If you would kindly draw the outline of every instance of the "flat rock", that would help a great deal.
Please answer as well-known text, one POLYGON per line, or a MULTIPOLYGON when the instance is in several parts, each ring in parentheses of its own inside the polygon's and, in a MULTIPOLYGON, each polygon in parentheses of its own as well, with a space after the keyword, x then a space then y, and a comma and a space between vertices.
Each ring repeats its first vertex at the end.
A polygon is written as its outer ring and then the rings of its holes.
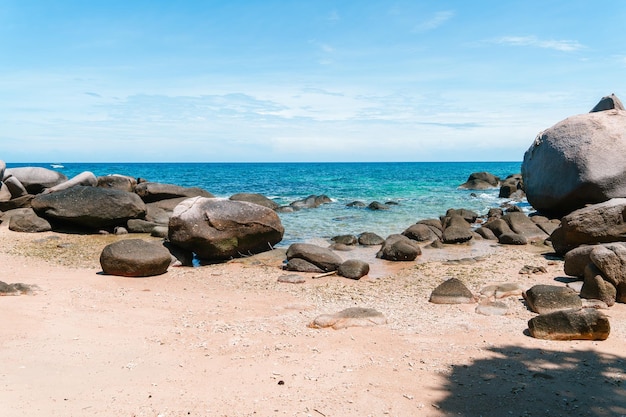
POLYGON ((278 277, 278 282, 284 283, 297 284, 303 283, 306 282, 306 278, 300 275, 296 274, 285 274, 287 275, 282 275, 278 277))
POLYGON ((476 313, 489 316, 500 315, 506 315, 509 309, 508 306, 504 303, 500 301, 495 301, 493 302, 487 302, 478 304, 475 310, 476 313))
POLYGON ((535 312, 541 314, 551 313, 555 311, 570 309, 580 309, 582 306, 582 301, 576 292, 570 288, 564 286, 544 285, 535 285, 529 289, 524 293, 524 297, 530 309, 535 312))
POLYGON ((528 321, 529 332, 532 337, 540 339, 553 340, 603 340, 607 339, 610 333, 610 326, 608 317, 596 309, 579 309, 563 310, 545 314, 541 314, 528 321))
POLYGON ((314 328, 326 328, 330 327, 336 330, 351 327, 366 327, 384 324, 386 324, 387 320, 383 314, 372 308, 352 307, 333 314, 327 314, 321 315, 315 318, 309 327, 314 328))
POLYGON ((492 297, 498 299, 514 296, 521 296, 523 292, 524 288, 520 284, 516 283, 502 283, 498 284, 495 284, 483 287, 480 291, 480 294, 487 297, 492 297))

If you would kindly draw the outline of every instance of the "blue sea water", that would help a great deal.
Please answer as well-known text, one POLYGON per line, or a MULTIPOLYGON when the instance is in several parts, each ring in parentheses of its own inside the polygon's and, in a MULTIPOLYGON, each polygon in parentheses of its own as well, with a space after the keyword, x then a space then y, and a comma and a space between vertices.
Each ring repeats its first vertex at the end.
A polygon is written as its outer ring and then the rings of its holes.
POLYGON ((157 182, 201 187, 219 197, 227 197, 240 192, 261 193, 282 205, 313 195, 327 195, 333 201, 318 208, 278 214, 285 228, 285 235, 281 245, 344 234, 358 234, 365 231, 374 232, 384 237, 393 233, 399 233, 418 220, 438 217, 451 208, 467 208, 482 214, 506 201, 498 198, 498 189, 479 191, 463 190, 458 188, 472 172, 487 171, 502 178, 520 172, 520 162, 444 162, 368 163, 61 163, 57 165, 34 163, 7 164, 7 167, 28 166, 40 166, 60 171, 70 177, 87 170, 97 175, 122 174, 157 182), (399 203, 384 211, 374 211, 363 208, 350 208, 345 205, 357 200, 368 204, 373 201, 399 203))

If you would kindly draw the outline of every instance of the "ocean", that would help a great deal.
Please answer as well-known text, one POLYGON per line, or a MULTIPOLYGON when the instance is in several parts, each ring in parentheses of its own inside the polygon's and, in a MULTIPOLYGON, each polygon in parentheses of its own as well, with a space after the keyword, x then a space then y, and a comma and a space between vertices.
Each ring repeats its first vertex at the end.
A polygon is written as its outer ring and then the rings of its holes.
MULTIPOLYGON (((228 197, 239 192, 260 193, 283 205, 314 195, 327 195, 333 202, 316 208, 278 214, 286 230, 280 246, 317 239, 328 239, 337 235, 373 232, 385 237, 393 233, 399 233, 418 220, 442 216, 448 208, 467 208, 483 214, 507 201, 498 197, 498 189, 475 191, 458 189, 471 173, 486 171, 502 178, 520 172, 521 162, 416 162, 394 163, 64 163, 56 164, 28 163, 7 163, 8 168, 20 166, 41 166, 62 172, 69 178, 84 171, 90 171, 97 175, 121 174, 156 182, 168 183, 189 187, 194 186, 203 188, 218 197, 228 197), (389 210, 379 211, 345 206, 353 201, 372 202, 396 202, 389 210)), ((520 202, 524 209, 529 209, 527 202, 520 202)))

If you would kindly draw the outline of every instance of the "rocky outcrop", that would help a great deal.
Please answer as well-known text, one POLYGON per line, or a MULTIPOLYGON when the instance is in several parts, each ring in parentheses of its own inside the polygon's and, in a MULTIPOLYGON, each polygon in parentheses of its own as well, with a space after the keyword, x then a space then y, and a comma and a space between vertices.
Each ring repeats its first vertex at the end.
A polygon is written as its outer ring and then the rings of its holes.
POLYGON ((92 230, 102 228, 126 225, 127 220, 135 218, 141 218, 145 216, 146 208, 142 200, 135 194, 117 190, 86 186, 75 186, 68 189, 48 194, 40 194, 33 199, 31 203, 33 208, 38 215, 54 222, 74 225, 92 230))
POLYGON ((540 133, 525 154, 522 166, 523 181, 528 201, 536 210, 560 216, 567 214, 588 204, 600 203, 613 198, 626 196, 626 160, 622 157, 626 152, 626 112, 619 106, 609 106, 599 103, 593 112, 570 117, 540 133))
POLYGON ((176 245, 193 252, 201 259, 212 261, 224 260, 271 250, 276 244, 282 240, 284 229, 277 214, 272 210, 257 204, 218 198, 194 197, 185 200, 176 207, 169 221, 169 240, 176 245))
POLYGON ((100 257, 100 262, 102 269, 105 274, 129 277, 145 277, 163 274, 167 271, 171 261, 171 257, 170 253, 162 244, 155 242, 150 242, 139 239, 125 239, 107 245, 103 250, 100 257))

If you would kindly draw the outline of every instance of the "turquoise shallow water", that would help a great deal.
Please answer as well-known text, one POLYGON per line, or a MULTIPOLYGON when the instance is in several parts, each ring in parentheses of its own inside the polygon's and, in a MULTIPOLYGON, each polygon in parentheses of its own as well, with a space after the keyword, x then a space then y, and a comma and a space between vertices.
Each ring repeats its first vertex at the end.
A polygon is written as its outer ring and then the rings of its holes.
POLYGON ((54 168, 49 164, 24 163, 16 164, 7 163, 7 167, 26 166, 39 166, 59 170, 69 177, 84 171, 91 171, 96 175, 121 174, 146 179, 150 181, 201 187, 219 197, 227 197, 238 192, 252 192, 264 194, 282 205, 313 195, 325 194, 334 201, 317 208, 279 214, 286 230, 282 245, 316 238, 327 238, 341 234, 357 234, 367 230, 384 236, 400 232, 418 220, 441 216, 448 208, 468 208, 482 214, 506 201, 497 198, 499 190, 473 191, 457 189, 472 172, 486 171, 501 177, 520 172, 521 162, 374 163, 60 163, 64 167, 54 168), (389 210, 381 211, 346 207, 346 204, 359 199, 367 204, 374 201, 399 203, 389 210))

